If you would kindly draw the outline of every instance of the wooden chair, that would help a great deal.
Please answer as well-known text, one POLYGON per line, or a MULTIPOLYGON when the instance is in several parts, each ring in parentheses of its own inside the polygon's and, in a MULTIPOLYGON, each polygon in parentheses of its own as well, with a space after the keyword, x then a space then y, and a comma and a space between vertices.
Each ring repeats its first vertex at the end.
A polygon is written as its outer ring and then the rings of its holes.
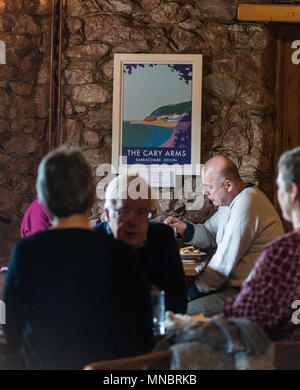
POLYGON ((91 363, 85 366, 83 370, 157 370, 155 369, 163 370, 167 370, 170 368, 171 354, 171 350, 165 350, 161 351, 153 352, 133 357, 102 361, 91 363))
MULTIPOLYGON (((83 370, 156 370, 154 369, 167 370, 170 368, 171 354, 171 350, 163 350, 133 357, 102 361, 91 363, 85 366, 83 370)), ((300 370, 300 342, 290 341, 281 341, 275 343, 275 370, 300 370)))
POLYGON ((275 343, 275 370, 300 370, 300 341, 281 341, 275 343))

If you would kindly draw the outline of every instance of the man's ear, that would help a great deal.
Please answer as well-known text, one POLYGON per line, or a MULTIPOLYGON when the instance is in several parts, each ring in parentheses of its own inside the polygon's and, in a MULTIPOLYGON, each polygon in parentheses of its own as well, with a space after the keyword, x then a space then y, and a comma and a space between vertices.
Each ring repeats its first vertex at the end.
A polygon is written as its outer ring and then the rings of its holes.
POLYGON ((230 192, 233 190, 233 183, 230 179, 226 179, 228 180, 225 180, 224 185, 224 189, 225 187, 227 191, 230 192))
POLYGON ((289 192, 290 200, 293 202, 297 201, 298 203, 299 201, 299 190, 297 185, 295 184, 297 183, 292 182, 290 186, 289 192))

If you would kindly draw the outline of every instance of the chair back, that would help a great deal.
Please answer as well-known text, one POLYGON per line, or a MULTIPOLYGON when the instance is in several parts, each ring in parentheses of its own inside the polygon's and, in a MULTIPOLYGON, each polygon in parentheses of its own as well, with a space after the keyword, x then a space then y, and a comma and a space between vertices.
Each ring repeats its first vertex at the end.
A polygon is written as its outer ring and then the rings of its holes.
POLYGON ((165 350, 161 351, 153 352, 133 357, 102 361, 91 363, 85 366, 83 370, 158 370, 167 370, 170 368, 171 354, 171 350, 165 350))

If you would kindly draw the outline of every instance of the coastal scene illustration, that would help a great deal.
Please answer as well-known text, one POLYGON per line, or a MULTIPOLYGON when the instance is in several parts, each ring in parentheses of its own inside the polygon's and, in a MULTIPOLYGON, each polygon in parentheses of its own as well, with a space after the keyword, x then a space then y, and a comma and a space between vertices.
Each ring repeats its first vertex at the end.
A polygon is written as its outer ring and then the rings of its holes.
POLYGON ((191 158, 191 134, 192 112, 192 64, 125 64, 123 70, 123 84, 124 88, 123 99, 122 132, 122 156, 126 158, 127 164, 190 164, 191 158))

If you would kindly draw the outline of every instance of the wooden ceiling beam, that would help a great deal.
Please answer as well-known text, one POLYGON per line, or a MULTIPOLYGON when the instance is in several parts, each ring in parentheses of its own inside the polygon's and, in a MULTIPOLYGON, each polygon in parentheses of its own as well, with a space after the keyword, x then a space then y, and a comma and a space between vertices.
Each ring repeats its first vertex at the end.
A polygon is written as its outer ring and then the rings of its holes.
POLYGON ((238 10, 237 19, 240 21, 248 21, 275 22, 279 22, 300 23, 300 5, 293 5, 271 4, 238 4, 238 10))

